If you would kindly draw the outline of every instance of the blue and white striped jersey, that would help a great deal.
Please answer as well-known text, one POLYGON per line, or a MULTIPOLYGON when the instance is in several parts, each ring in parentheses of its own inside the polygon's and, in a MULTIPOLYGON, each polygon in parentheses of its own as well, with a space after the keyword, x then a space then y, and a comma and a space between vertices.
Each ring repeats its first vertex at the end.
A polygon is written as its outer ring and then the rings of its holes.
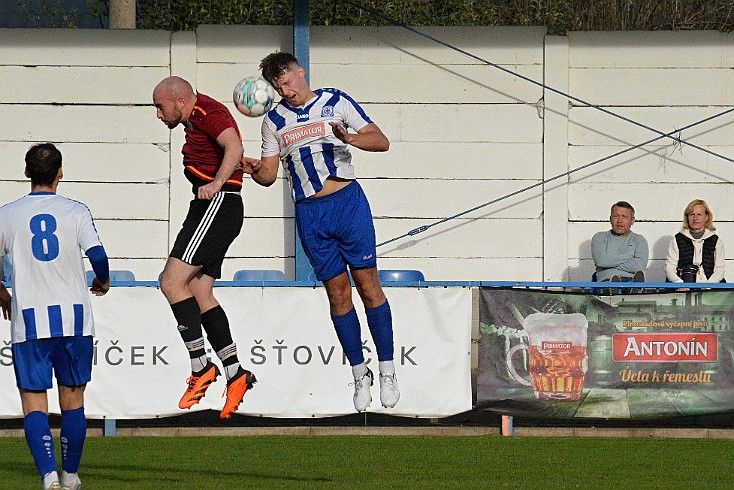
POLYGON ((262 126, 262 157, 279 155, 289 181, 294 201, 298 201, 309 197, 321 190, 327 177, 332 176, 348 179, 356 179, 350 152, 347 145, 333 135, 329 122, 335 122, 357 131, 372 122, 357 102, 340 90, 329 88, 315 89, 316 96, 304 108, 292 107, 283 100, 265 116, 262 126))
POLYGON ((84 204, 49 192, 35 192, 0 207, 0 254, 9 256, 12 266, 12 289, 11 342, 16 343, 43 338, 94 334, 90 294, 86 285, 83 253, 90 248, 101 245, 90 211, 84 204))

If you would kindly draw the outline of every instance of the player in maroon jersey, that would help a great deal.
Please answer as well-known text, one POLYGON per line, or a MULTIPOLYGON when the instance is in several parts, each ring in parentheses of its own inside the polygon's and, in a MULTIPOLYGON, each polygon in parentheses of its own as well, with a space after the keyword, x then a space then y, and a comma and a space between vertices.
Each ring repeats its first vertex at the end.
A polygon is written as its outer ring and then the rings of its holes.
POLYGON ((185 175, 192 184, 194 196, 187 215, 173 247, 160 279, 161 290, 167 299, 178 323, 178 329, 189 352, 192 374, 187 380, 188 386, 179 404, 182 409, 189 408, 200 401, 209 385, 214 382, 220 373, 219 369, 206 354, 202 326, 212 347, 221 361, 227 380, 227 398, 220 417, 229 418, 239 405, 245 393, 256 381, 255 375, 240 366, 236 345, 232 338, 227 316, 213 294, 214 281, 221 277, 221 268, 226 251, 241 230, 244 214, 241 192, 242 184, 242 173, 238 168, 244 152, 238 127, 230 112, 224 105, 208 96, 195 93, 189 81, 173 76, 164 79, 154 88, 153 97, 157 117, 171 129, 183 124, 185 133, 185 143, 182 149, 185 175))

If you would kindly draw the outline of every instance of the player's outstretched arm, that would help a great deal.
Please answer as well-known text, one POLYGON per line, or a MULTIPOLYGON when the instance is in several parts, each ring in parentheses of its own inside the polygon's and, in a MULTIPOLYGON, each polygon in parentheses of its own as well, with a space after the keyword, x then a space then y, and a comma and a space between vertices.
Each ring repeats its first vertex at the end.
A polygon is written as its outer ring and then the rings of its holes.
POLYGON ((0 309, 2 309, 4 319, 10 319, 11 313, 11 296, 6 288, 4 284, 0 283, 0 309))
POLYGON ((241 165, 242 171, 252 176, 252 179, 257 183, 263 186, 270 186, 276 181, 277 177, 279 162, 279 155, 273 155, 259 159, 243 156, 241 160, 241 165))

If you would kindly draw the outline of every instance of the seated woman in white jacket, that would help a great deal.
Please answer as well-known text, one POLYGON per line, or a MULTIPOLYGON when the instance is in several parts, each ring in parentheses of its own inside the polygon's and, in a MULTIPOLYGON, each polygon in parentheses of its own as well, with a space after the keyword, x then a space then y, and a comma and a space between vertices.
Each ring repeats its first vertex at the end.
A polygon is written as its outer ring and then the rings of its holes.
POLYGON ((713 215, 705 200, 695 199, 688 204, 684 212, 682 230, 674 236, 670 243, 665 269, 667 279, 672 282, 724 282, 725 270, 725 255, 723 242, 715 232, 715 227, 713 223, 713 215))

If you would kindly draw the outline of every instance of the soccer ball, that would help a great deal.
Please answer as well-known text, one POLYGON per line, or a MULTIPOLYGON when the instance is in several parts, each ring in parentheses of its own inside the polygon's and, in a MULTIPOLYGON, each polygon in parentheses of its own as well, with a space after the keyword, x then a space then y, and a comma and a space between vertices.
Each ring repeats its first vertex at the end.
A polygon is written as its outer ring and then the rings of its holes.
POLYGON ((239 81, 234 88, 233 93, 233 101, 238 111, 246 116, 253 117, 258 117, 263 115, 269 111, 273 104, 275 93, 273 88, 268 81, 259 76, 250 76, 239 81))

